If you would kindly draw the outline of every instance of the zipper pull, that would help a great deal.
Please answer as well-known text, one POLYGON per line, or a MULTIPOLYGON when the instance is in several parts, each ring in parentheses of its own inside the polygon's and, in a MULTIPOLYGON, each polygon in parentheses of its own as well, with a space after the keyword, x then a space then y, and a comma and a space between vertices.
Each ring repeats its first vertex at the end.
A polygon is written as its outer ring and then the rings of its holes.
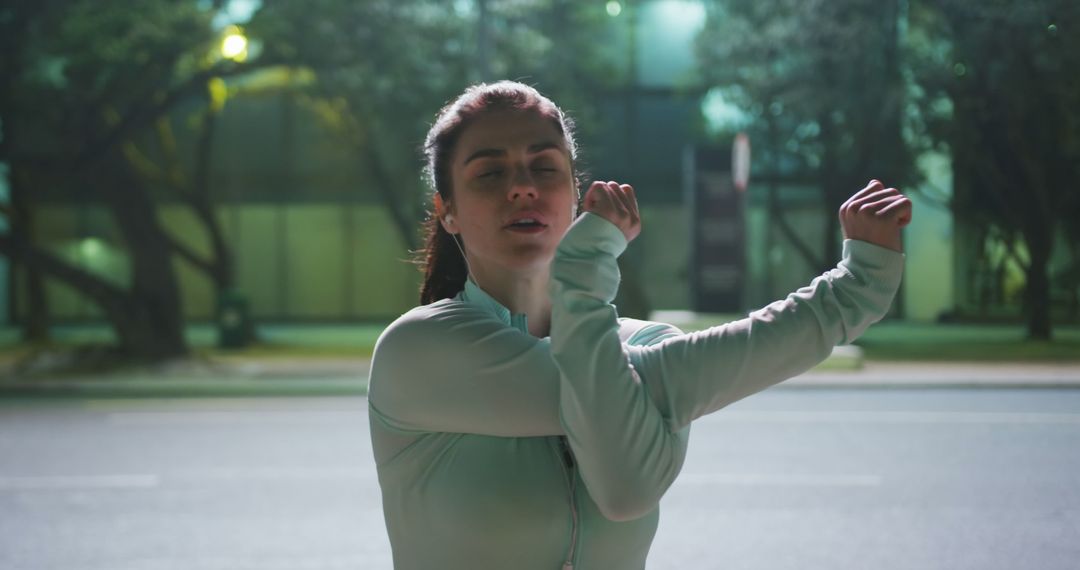
POLYGON ((567 562, 562 566, 562 570, 573 570, 573 566, 572 562, 567 562))

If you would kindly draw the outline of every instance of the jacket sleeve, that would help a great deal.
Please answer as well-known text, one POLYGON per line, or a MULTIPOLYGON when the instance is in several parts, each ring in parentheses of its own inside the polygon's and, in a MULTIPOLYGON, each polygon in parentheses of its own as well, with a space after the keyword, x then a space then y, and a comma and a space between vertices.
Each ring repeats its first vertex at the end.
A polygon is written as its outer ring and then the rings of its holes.
POLYGON ((559 435, 564 433, 558 414, 558 372, 551 357, 549 342, 519 332, 473 308, 461 304, 441 303, 414 309, 390 325, 379 338, 373 354, 369 384, 369 410, 377 419, 398 430, 465 433, 512 437, 559 435))
MULTIPOLYGON (((617 315, 612 302, 620 280, 616 257, 625 249, 626 241, 616 226, 589 212, 576 221, 559 245, 552 268, 552 354, 560 373, 560 414, 567 438, 590 496, 609 520, 631 520, 652 512, 681 469, 687 449, 688 429, 674 430, 662 411, 670 407, 660 386, 647 384, 636 373, 636 357, 628 350, 648 350, 634 342, 622 343, 619 338, 617 315)), ((654 347, 663 345, 674 334, 660 334, 654 329, 635 336, 653 336, 654 347)))
POLYGON ((900 285, 904 262, 904 254, 861 241, 845 239, 842 259, 836 267, 816 278, 807 286, 737 321, 693 333, 670 337, 657 345, 630 349, 640 373, 662 384, 673 429, 808 370, 828 357, 836 345, 850 343, 886 314, 900 285))
POLYGON ((692 420, 806 370, 826 358, 836 344, 850 341, 885 314, 899 285, 904 255, 863 242, 845 240, 844 257, 839 266, 814 280, 811 285, 735 323, 690 334, 670 334, 647 346, 618 343, 615 308, 611 304, 620 281, 616 258, 626 247, 625 239, 615 226, 594 214, 585 214, 573 225, 560 244, 553 267, 552 288, 553 302, 552 351, 560 372, 560 409, 562 422, 588 488, 605 515, 612 519, 635 518, 653 509, 682 466, 685 442, 679 436, 692 420))

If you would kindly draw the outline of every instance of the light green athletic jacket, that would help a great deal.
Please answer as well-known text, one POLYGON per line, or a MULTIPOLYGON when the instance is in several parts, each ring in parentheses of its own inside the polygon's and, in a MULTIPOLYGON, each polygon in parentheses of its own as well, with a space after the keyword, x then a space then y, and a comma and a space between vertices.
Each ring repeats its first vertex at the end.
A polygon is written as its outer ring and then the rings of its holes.
POLYGON ((616 258, 627 246, 621 231, 601 217, 587 212, 574 223, 559 245, 552 268, 552 322, 550 339, 529 336, 524 315, 512 314, 470 280, 458 296, 410 310, 386 329, 376 345, 370 376, 369 401, 372 440, 395 567, 399 570, 426 569, 604 570, 642 568, 658 522, 658 501, 679 473, 685 455, 691 421, 802 372, 823 360, 836 344, 849 342, 885 314, 899 285, 904 255, 868 243, 846 240, 841 264, 795 293, 737 322, 686 335, 670 325, 618 318, 612 302, 620 281, 616 258))

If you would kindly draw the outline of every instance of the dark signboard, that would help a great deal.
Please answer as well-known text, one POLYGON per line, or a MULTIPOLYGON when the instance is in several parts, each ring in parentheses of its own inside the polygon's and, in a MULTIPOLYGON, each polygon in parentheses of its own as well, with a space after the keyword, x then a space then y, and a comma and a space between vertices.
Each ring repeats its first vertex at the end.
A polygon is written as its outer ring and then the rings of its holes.
POLYGON ((743 294, 746 270, 745 247, 744 192, 736 191, 731 172, 732 151, 713 148, 697 148, 688 152, 685 166, 687 179, 687 198, 691 211, 692 248, 690 270, 691 303, 693 311, 715 313, 740 313, 744 311, 743 294))

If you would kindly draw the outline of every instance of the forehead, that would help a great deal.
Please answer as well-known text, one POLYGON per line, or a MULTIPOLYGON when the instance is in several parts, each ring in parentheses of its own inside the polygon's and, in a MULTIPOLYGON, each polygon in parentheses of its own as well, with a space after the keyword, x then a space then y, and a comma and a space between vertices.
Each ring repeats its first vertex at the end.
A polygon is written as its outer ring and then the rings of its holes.
POLYGON ((460 163, 477 151, 488 149, 508 151, 524 149, 539 143, 554 142, 566 153, 566 142, 551 119, 545 117, 534 111, 508 110, 497 110, 484 113, 472 121, 463 131, 454 154, 454 163, 460 163))

